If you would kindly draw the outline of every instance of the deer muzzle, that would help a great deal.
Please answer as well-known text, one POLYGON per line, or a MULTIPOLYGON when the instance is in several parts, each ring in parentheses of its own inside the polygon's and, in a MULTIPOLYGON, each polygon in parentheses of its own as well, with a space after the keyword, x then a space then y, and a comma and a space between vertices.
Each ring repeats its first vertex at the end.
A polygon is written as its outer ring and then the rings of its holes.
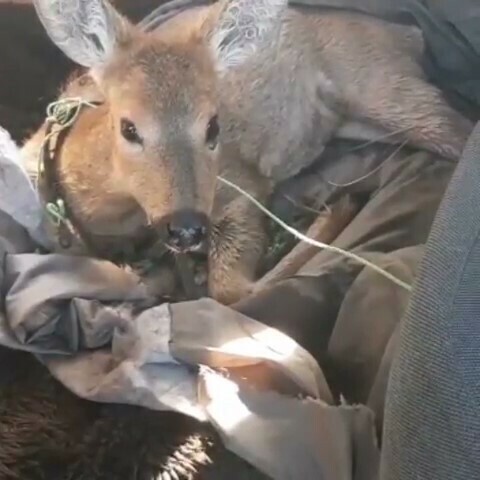
POLYGON ((204 250, 207 246, 209 233, 209 221, 208 216, 204 213, 188 209, 178 211, 172 214, 166 222, 166 243, 172 250, 178 253, 185 253, 204 250))

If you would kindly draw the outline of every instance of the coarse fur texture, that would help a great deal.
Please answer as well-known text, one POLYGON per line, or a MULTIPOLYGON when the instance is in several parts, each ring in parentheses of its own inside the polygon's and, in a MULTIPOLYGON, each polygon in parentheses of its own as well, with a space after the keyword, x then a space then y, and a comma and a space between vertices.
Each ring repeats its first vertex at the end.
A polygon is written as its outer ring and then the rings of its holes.
MULTIPOLYGON (((85 107, 63 143, 59 171, 68 203, 84 229, 88 230, 101 257, 112 259, 142 236, 149 221, 133 199, 123 193, 124 185, 119 178, 112 175, 111 164, 107 159, 110 153, 109 131, 104 129, 109 113, 107 104, 96 108, 85 107), (85 151, 95 151, 95 156, 84 157, 85 151), (90 159, 95 160, 95 165, 89 165, 90 159)), ((233 303, 250 292, 260 260, 267 246, 265 219, 249 201, 219 183, 216 187, 215 201, 211 213, 212 223, 209 253, 209 288, 211 296, 225 304, 233 303)), ((236 157, 227 155, 220 168, 220 174, 233 180, 256 197, 265 202, 270 189, 269 182, 255 174, 253 167, 230 161, 236 157)), ((190 202, 198 207, 198 198, 188 198, 188 193, 195 194, 195 180, 180 171, 172 176, 185 180, 184 187, 172 192, 175 183, 165 179, 166 175, 157 175, 152 179, 156 180, 155 190, 149 184, 145 190, 152 202, 157 201, 166 209, 174 194, 178 194, 178 202, 190 202)), ((104 101, 103 96, 89 74, 76 72, 67 82, 59 98, 66 98, 80 96, 91 101, 104 101)), ((153 294, 160 296, 175 294, 176 284, 168 268, 161 268, 153 271, 144 277, 153 294)), ((35 159, 45 135, 44 125, 25 146, 23 152, 35 159)), ((144 254, 144 258, 159 259, 169 253, 162 241, 160 234, 158 240, 144 254)), ((164 167, 172 170, 185 169, 184 165, 175 166, 176 156, 171 156, 171 164, 166 157, 164 167)), ((76 253, 85 254, 81 245, 76 253)), ((168 58, 161 66, 169 66, 168 58)))
POLYGON ((170 412, 158 412, 126 405, 109 405, 85 401, 73 395, 54 379, 43 366, 30 355, 0 348, 0 410, 1 414, 0 435, 0 479, 5 480, 135 480, 225 480, 267 480, 265 476, 224 448, 221 441, 210 426, 170 412))

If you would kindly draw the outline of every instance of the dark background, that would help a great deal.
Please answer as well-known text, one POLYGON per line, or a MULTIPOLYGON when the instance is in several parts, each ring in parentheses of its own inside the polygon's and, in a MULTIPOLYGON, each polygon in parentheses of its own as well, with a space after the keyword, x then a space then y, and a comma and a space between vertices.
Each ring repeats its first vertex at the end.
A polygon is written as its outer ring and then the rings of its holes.
MULTIPOLYGON (((20 141, 37 128, 43 120, 46 106, 55 98, 59 88, 68 73, 74 66, 49 39, 37 17, 34 9, 28 0, 16 0, 10 1, 0 0, 0 125, 10 131, 15 140, 20 141)), ((115 0, 111 2, 123 13, 136 21, 141 19, 157 6, 165 2, 165 0, 115 0)))

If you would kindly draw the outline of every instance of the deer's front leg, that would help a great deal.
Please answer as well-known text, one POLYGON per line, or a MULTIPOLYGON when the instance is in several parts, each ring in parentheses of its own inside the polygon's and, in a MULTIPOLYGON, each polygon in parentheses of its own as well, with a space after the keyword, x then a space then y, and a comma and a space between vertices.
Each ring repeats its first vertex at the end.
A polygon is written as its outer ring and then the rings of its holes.
MULTIPOLYGON (((355 201, 350 195, 342 196, 330 209, 330 212, 320 214, 305 234, 310 238, 326 244, 331 244, 359 212, 361 206, 359 202, 355 201)), ((319 248, 311 244, 300 241, 276 266, 255 283, 252 292, 256 293, 269 288, 280 281, 297 274, 300 269, 319 252, 319 248)))
POLYGON ((208 284, 210 296, 224 304, 231 304, 248 295, 252 291, 260 261, 266 250, 268 239, 265 215, 247 199, 243 197, 237 197, 222 210, 220 217, 215 219, 212 234, 211 248, 209 253, 208 284))

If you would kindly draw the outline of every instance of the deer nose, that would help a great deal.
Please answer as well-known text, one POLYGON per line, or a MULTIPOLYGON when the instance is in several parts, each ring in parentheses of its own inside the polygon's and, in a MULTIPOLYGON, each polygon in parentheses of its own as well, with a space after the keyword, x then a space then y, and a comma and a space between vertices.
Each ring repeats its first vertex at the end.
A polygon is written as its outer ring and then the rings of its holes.
POLYGON ((172 248, 182 253, 198 249, 203 245, 208 233, 208 219, 206 215, 202 213, 194 211, 181 211, 172 215, 167 226, 168 237, 167 242, 172 248))

